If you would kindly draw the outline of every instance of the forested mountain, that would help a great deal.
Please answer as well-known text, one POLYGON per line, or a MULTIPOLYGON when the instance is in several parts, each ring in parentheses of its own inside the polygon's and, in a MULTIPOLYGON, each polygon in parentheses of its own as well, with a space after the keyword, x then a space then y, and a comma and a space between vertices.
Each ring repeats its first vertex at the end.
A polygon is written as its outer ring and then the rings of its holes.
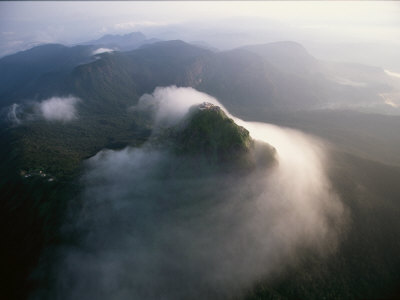
POLYGON ((94 45, 108 49, 115 50, 123 51, 127 51, 132 50, 138 48, 143 45, 153 43, 160 40, 152 38, 148 40, 143 33, 139 32, 133 32, 131 33, 122 35, 118 35, 108 34, 103 36, 98 39, 89 41, 84 43, 79 43, 85 45, 94 45))
MULTIPOLYGON (((59 258, 59 249, 78 249, 85 233, 71 230, 71 206, 84 216, 90 189, 100 184, 99 199, 111 191, 123 198, 132 194, 144 201, 145 214, 131 217, 138 207, 126 203, 125 223, 116 218, 115 223, 134 228, 137 222, 154 231, 155 226, 178 215, 180 221, 195 220, 188 225, 198 230, 196 220, 210 220, 219 206, 203 219, 197 209, 224 202, 227 195, 241 200, 230 204, 222 216, 240 216, 244 198, 269 194, 258 186, 275 188, 271 197, 283 197, 279 205, 285 204, 285 196, 298 188, 291 176, 311 180, 310 191, 318 176, 312 172, 310 154, 324 150, 319 166, 326 170, 329 183, 322 186, 340 199, 343 206, 343 225, 333 217, 315 225, 335 228, 338 238, 333 241, 328 255, 318 255, 301 247, 294 263, 280 269, 272 281, 269 276, 257 276, 238 297, 253 299, 363 299, 398 296, 400 261, 396 254, 400 251, 399 198, 400 162, 399 158, 400 138, 397 132, 400 117, 375 113, 364 113, 363 108, 396 108, 397 82, 379 68, 319 61, 294 41, 247 46, 227 51, 212 51, 179 40, 167 41, 148 40, 141 32, 122 36, 108 36, 72 47, 55 44, 42 45, 0 59, 0 106, 2 110, 0 136, 4 145, 1 150, 1 236, 6 247, 1 249, 1 291, 8 299, 26 299, 32 294, 54 299, 53 268, 59 258), (299 130, 317 137, 302 161, 304 141, 288 128, 290 161, 281 162, 282 150, 273 144, 273 133, 260 143, 241 123, 234 115, 248 121, 266 122, 299 130), (276 180, 289 180, 289 186, 267 185, 259 178, 281 167, 289 170, 276 180), (158 190, 178 196, 169 202, 157 194, 158 190), (103 162, 114 155, 120 159, 110 166, 103 162), (215 195, 215 202, 203 200, 203 195, 215 195), (114 50, 96 54, 100 46, 114 50), (123 183, 133 190, 117 189, 123 183), (198 97, 190 110, 193 93, 198 97), (153 225, 149 216, 160 217, 153 225), (292 172, 291 163, 301 166, 292 172), (126 163, 128 173, 120 173, 126 163), (186 192, 181 189, 186 183, 189 187, 186 192), (102 188, 104 182, 112 187, 102 188), (243 192, 241 186, 251 187, 243 192), (193 195, 200 186, 200 194, 193 195), (171 119, 180 121, 171 125, 171 119)), ((259 254, 250 247, 263 241, 244 231, 239 232, 249 244, 235 244, 227 250, 228 257, 241 253, 259 254)), ((200 231, 208 238, 208 229, 222 239, 238 224, 231 219, 220 227, 204 222, 200 231)), ((208 283, 206 279, 198 290, 190 290, 190 296, 202 298, 208 283)), ((145 232, 135 228, 139 241, 148 242, 145 232)), ((228 265, 220 264, 224 257, 219 252, 215 264, 229 270, 228 265)), ((209 297, 220 298, 231 294, 210 291, 209 297)), ((176 270, 167 263, 163 267, 185 277, 180 268, 176 270)), ((175 249, 167 239, 159 242, 166 249, 175 249)), ((96 213, 100 204, 88 202, 96 213)), ((230 272, 241 278, 241 268, 230 272)), ((277 226, 276 237, 286 236, 277 226)), ((188 282, 197 282, 193 271, 188 282)), ((254 221, 251 228, 258 232, 258 223, 254 221)), ((235 235, 228 235, 227 241, 235 241, 235 235)), ((295 224, 289 219, 282 228, 295 224)), ((150 251, 155 251, 159 245, 153 243, 150 251)), ((99 243, 109 252, 107 243, 99 243)), ((244 215, 256 214, 246 209, 244 215)), ((199 253, 200 266, 204 257, 199 253)), ((94 214, 94 224, 99 217, 94 214)))
POLYGON ((172 85, 193 87, 215 96, 236 113, 241 113, 234 106, 243 106, 244 102, 253 109, 300 110, 343 105, 347 108, 351 106, 346 99, 350 97, 354 103, 366 106, 384 102, 380 94, 392 92, 389 77, 381 70, 370 72, 369 78, 364 76, 365 81, 360 84, 351 84, 351 79, 337 78, 341 74, 345 77, 365 72, 356 67, 348 65, 346 70, 341 67, 326 67, 325 62, 320 62, 307 53, 305 49, 296 43, 286 42, 243 47, 239 49, 215 53, 180 41, 167 41, 145 45, 138 49, 126 52, 103 53, 93 57, 94 46, 77 46, 70 48, 59 45, 46 45, 0 59, 0 64, 9 74, 6 79, 2 80, 1 97, 2 106, 25 100, 38 100, 55 95, 64 95, 73 94, 82 98, 85 103, 93 101, 90 105, 94 108, 106 101, 117 108, 126 106, 127 101, 136 102, 141 95, 153 91, 155 87, 172 85), (28 68, 29 72, 19 75, 12 75, 21 73, 22 68, 28 68))
POLYGON ((28 50, 4 57, 0 61, 0 70, 2 71, 0 76, 0 92, 1 106, 3 107, 19 100, 33 100, 39 95, 47 95, 51 96, 55 91, 62 89, 64 79, 77 65, 87 63, 93 60, 92 54, 93 46, 82 46, 68 47, 58 44, 45 44, 47 45, 38 46, 28 50))

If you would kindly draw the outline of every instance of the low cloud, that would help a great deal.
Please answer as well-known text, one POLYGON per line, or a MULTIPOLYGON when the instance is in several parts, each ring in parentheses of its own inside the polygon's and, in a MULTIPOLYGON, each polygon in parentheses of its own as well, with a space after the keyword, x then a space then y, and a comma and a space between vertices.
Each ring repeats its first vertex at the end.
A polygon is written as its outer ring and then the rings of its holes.
POLYGON ((97 55, 103 53, 109 53, 114 51, 113 49, 105 48, 100 48, 96 49, 95 51, 93 51, 92 55, 97 55))
POLYGON ((367 85, 367 83, 365 82, 359 82, 355 81, 345 78, 336 77, 334 80, 336 82, 342 85, 344 85, 356 87, 366 87, 367 85))
POLYGON ((1 118, 8 123, 15 126, 37 120, 44 119, 48 121, 54 121, 67 122, 78 118, 76 105, 81 99, 71 96, 66 97, 52 97, 42 101, 41 102, 29 101, 19 104, 15 103, 5 108, 1 113, 1 118))
POLYGON ((17 125, 21 124, 22 120, 20 118, 21 110, 21 106, 18 104, 15 103, 8 107, 7 118, 6 118, 8 122, 9 122, 13 125, 17 125))
MULTIPOLYGON (((53 290, 37 292, 37 298, 42 300, 45 294, 52 299, 219 299, 239 297, 256 282, 272 277, 296 261, 305 251, 320 256, 333 252, 338 241, 338 233, 345 220, 345 210, 338 196, 331 187, 325 169, 328 158, 321 142, 301 132, 263 123, 251 123, 235 118, 235 122, 247 128, 253 138, 269 143, 276 148, 278 164, 271 167, 260 167, 247 174, 229 171, 217 171, 205 163, 178 156, 166 148, 157 150, 146 144, 140 148, 128 148, 118 151, 104 150, 88 160, 82 181, 84 185, 79 208, 70 210, 71 217, 66 227, 80 234, 78 246, 60 250, 61 262, 55 267, 53 290)), ((156 121, 166 124, 174 124, 184 117, 191 105, 206 101, 219 104, 215 98, 189 88, 157 88, 153 94, 141 97, 138 108, 155 110, 156 121)))
POLYGON ((49 121, 70 121, 77 118, 76 104, 80 99, 70 96, 68 97, 53 97, 43 101, 37 104, 36 107, 37 112, 40 116, 49 121))
POLYGON ((144 94, 139 100, 138 105, 132 108, 138 110, 151 110, 155 112, 155 121, 156 125, 172 126, 178 123, 186 114, 189 110, 190 107, 196 104, 207 102, 223 107, 216 99, 206 94, 189 87, 185 88, 181 88, 174 86, 167 87, 157 87, 152 94, 144 94))
POLYGON ((384 72, 388 75, 396 78, 400 78, 400 73, 393 72, 388 70, 384 70, 384 72))

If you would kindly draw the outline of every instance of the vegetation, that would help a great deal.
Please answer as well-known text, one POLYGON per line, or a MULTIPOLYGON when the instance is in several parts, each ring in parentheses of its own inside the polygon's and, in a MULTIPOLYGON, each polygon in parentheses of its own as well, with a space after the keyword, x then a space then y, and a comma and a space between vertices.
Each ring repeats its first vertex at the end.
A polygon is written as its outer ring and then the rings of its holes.
POLYGON ((138 145, 142 143, 150 133, 150 129, 146 125, 145 121, 134 115, 126 112, 125 114, 115 115, 82 116, 78 119, 66 124, 59 122, 49 122, 41 120, 36 120, 8 130, 8 134, 13 138, 13 151, 18 158, 18 170, 26 171, 28 174, 35 170, 39 169, 46 173, 51 174, 58 178, 77 175, 82 160, 94 155, 103 148, 115 149, 122 148, 128 145, 138 145))
POLYGON ((36 283, 31 274, 45 248, 56 244, 60 242, 59 230, 65 216, 66 208, 79 193, 80 189, 79 177, 83 160, 95 154, 103 148, 115 149, 122 148, 128 145, 138 146, 146 140, 150 133, 146 119, 133 113, 124 112, 126 114, 82 115, 78 119, 66 124, 58 122, 48 122, 43 120, 29 121, 17 127, 2 128, 0 137, 5 146, 1 149, 1 173, 0 192, 2 196, 0 218, 0 235, 5 246, 1 248, 0 258, 2 267, 0 272, 1 288, 1 296, 10 299, 26 299, 30 291, 35 288, 36 283))
POLYGON ((238 159, 249 151, 254 143, 246 129, 235 124, 233 120, 227 117, 225 113, 217 106, 210 104, 204 104, 199 107, 193 107, 188 119, 182 124, 183 130, 178 134, 177 141, 178 153, 197 155, 203 155, 213 162, 231 162, 238 159))
POLYGON ((306 253, 298 257, 298 263, 285 270, 276 281, 267 280, 261 282, 248 294, 247 299, 399 299, 400 261, 398 254, 400 250, 400 209, 398 205, 400 190, 398 183, 400 176, 400 167, 390 167, 336 151, 332 156, 335 162, 330 171, 331 179, 342 200, 348 209, 349 220, 341 234, 339 248, 324 257, 312 255, 306 253))

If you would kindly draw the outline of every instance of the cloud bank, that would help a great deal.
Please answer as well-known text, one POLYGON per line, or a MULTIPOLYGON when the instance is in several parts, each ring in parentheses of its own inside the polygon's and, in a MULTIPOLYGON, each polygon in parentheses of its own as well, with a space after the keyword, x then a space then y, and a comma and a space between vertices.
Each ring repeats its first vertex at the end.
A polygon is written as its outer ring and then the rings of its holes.
MULTIPOLYGON (((65 229, 80 233, 78 246, 60 249, 61 262, 55 266, 53 290, 37 292, 37 298, 62 299, 214 299, 239 297, 258 280, 270 278, 292 263, 306 250, 315 255, 323 255, 334 250, 338 240, 337 231, 344 223, 344 207, 330 185, 324 169, 327 159, 323 146, 320 142, 300 132, 262 123, 249 123, 235 118, 235 122, 247 128, 255 139, 268 142, 278 150, 278 164, 273 167, 258 168, 247 174, 212 169, 207 163, 180 157, 166 149, 156 150, 149 145, 117 151, 105 150, 88 160, 82 181, 85 187, 81 197, 82 207, 70 210, 71 217, 65 229)), ((174 124, 183 117, 191 105, 205 101, 218 103, 216 99, 189 88, 156 88, 154 94, 142 96, 139 107, 150 105, 155 111, 156 121, 174 124)))
POLYGON ((43 101, 37 104, 37 111, 40 116, 49 121, 70 121, 77 118, 77 112, 75 106, 79 99, 71 96, 67 97, 53 97, 43 101))

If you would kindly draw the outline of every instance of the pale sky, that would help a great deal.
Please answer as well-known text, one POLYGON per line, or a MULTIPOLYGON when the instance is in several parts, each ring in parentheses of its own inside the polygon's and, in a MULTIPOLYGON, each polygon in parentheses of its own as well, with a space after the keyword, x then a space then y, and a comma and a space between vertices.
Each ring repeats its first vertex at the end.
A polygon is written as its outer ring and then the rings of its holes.
POLYGON ((42 2, 0 2, 0 56, 23 49, 39 43, 54 42, 69 44, 90 40, 107 33, 126 33, 134 31, 141 31, 150 37, 169 39, 201 40, 221 48, 228 48, 247 43, 261 43, 279 40, 293 40, 307 44, 317 49, 317 43, 369 43, 391 47, 400 47, 400 2, 382 1, 271 1, 267 2, 239 1, 231 2, 201 1, 191 2, 187 1, 107 2, 53 2, 46 1, 42 2))

